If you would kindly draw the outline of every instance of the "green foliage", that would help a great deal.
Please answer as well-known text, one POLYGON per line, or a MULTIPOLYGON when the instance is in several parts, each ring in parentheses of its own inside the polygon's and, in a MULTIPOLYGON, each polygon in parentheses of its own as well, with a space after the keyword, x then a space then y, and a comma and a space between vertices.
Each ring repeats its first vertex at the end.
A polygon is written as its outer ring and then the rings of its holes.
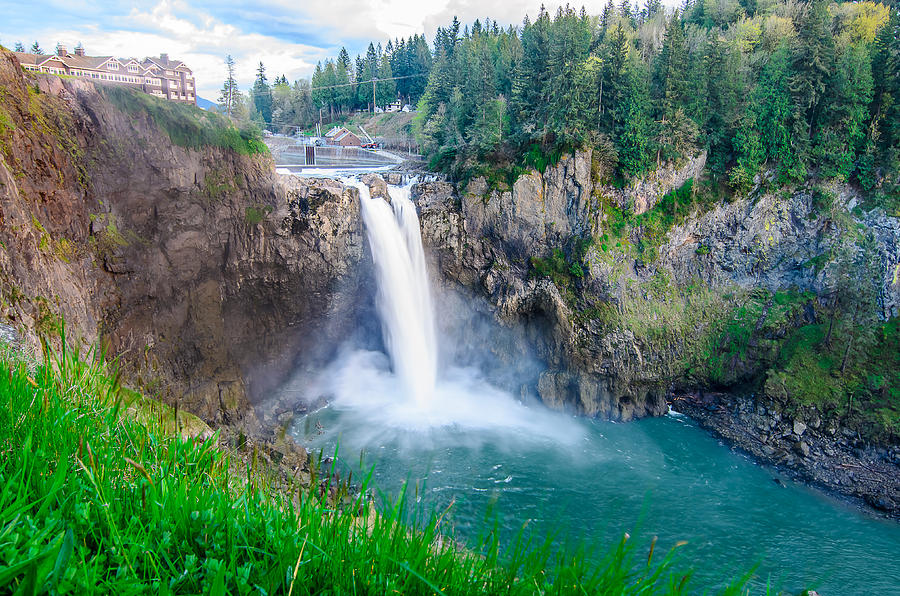
MULTIPOLYGON (((644 213, 636 215, 620 208, 600 196, 601 218, 604 224, 602 233, 597 242, 602 252, 613 251, 622 252, 645 263, 653 262, 656 258, 658 249, 664 242, 669 231, 686 220, 692 214, 705 211, 718 202, 718 196, 708 185, 695 188, 693 179, 689 179, 682 186, 667 193, 650 209, 644 213)), ((708 254, 708 246, 705 253, 698 249, 698 254, 708 254)))
POLYGON ((11 117, 3 107, 0 107, 0 135, 5 135, 15 130, 16 126, 11 117))
POLYGON ((229 172, 223 169, 211 168, 204 173, 203 188, 203 193, 205 197, 211 201, 216 201, 222 199, 229 193, 236 191, 239 185, 236 175, 229 176, 229 172))
POLYGON ((571 298, 573 291, 585 274, 583 265, 586 254, 592 243, 592 239, 588 237, 572 237, 566 244, 565 250, 561 248, 554 248, 548 258, 531 257, 530 261, 531 267, 531 275, 538 277, 546 277, 552 280, 561 292, 571 298))
POLYGON ((528 150, 524 155, 522 162, 525 167, 533 169, 544 174, 548 166, 554 166, 559 162, 564 152, 559 148, 546 149, 537 143, 532 143, 528 150))
POLYGON ((261 222, 272 212, 273 208, 268 205, 253 205, 245 208, 245 222, 249 225, 255 225, 261 222))
POLYGON ((806 325, 792 332, 783 343, 777 363, 766 373, 765 384, 766 393, 792 410, 808 405, 815 406, 827 416, 840 418, 867 438, 884 441, 896 440, 900 432, 900 333, 900 319, 895 318, 887 322, 845 328, 832 334, 830 346, 826 341, 829 325, 825 323, 806 325), (871 335, 869 346, 844 365, 848 347, 863 334, 871 335))
POLYGON ((475 27, 459 36, 460 24, 437 31, 432 72, 421 102, 418 130, 431 165, 458 177, 478 168, 478 164, 521 163, 544 167, 549 160, 534 154, 594 145, 602 135, 614 141, 616 177, 637 177, 663 161, 680 161, 706 146, 709 167, 716 176, 726 174, 734 188, 746 192, 764 170, 774 170, 782 182, 803 180, 810 176, 857 181, 883 198, 896 194, 900 167, 900 87, 900 18, 896 9, 872 3, 843 4, 820 0, 790 6, 780 0, 749 8, 737 2, 698 2, 672 16, 646 9, 638 20, 628 6, 606 8, 598 28, 587 15, 567 7, 552 15, 542 9, 535 21, 527 20, 519 30, 475 27), (508 127, 495 108, 506 105, 508 127))
MULTIPOLYGON (((0 380, 0 444, 15 445, 19 456, 0 460, 0 524, 4 537, 0 557, 0 585, 5 592, 52 593, 151 593, 434 594, 644 593, 679 594, 689 589, 688 575, 673 568, 674 551, 660 557, 637 552, 627 536, 589 561, 588 551, 560 552, 549 538, 542 542, 523 533, 503 551, 494 532, 489 532, 469 551, 442 535, 441 516, 402 523, 405 499, 380 510, 363 494, 354 498, 328 474, 313 491, 296 485, 285 493, 272 488, 270 471, 252 461, 245 466, 217 447, 217 436, 204 440, 186 439, 171 431, 171 409, 151 406, 133 392, 123 390, 97 353, 80 356, 63 343, 60 352, 45 347, 45 364, 27 362, 4 351, 0 358, 7 372, 0 380)), ((744 579, 722 593, 740 593, 744 579)))
POLYGON ((268 154, 267 146, 262 142, 259 130, 249 126, 239 130, 233 126, 229 120, 213 112, 205 111, 195 106, 164 100, 124 86, 103 85, 98 87, 105 97, 120 110, 133 116, 147 118, 168 135, 172 143, 181 147, 197 150, 206 147, 217 147, 231 150, 242 155, 268 154))
POLYGON ((674 226, 683 221, 694 211, 696 206, 693 179, 689 179, 684 185, 667 193, 656 203, 653 208, 642 214, 632 218, 632 225, 641 229, 641 234, 637 244, 638 253, 646 260, 651 260, 655 257, 657 249, 664 241, 667 234, 674 226))

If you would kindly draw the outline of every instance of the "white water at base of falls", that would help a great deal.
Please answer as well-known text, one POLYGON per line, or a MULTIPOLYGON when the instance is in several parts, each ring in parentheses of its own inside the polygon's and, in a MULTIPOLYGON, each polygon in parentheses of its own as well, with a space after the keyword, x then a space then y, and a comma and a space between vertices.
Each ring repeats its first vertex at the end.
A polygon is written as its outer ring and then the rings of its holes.
MULTIPOLYGON (((354 443, 374 445, 391 438, 421 448, 444 432, 465 433, 467 442, 475 441, 480 433, 504 433, 506 443, 524 437, 556 444, 577 445, 585 433, 569 416, 541 408, 531 408, 508 392, 491 384, 479 370, 446 362, 438 369, 438 345, 432 294, 415 206, 410 199, 410 187, 389 187, 391 201, 371 197, 368 186, 355 179, 344 178, 343 185, 358 188, 365 231, 373 257, 377 287, 375 299, 387 353, 362 348, 350 341, 342 346, 334 360, 325 368, 301 381, 303 394, 328 399, 327 411, 339 416, 342 422, 326 430, 327 436, 351 428, 354 443)), ((476 341, 491 341, 486 335, 476 341)))
POLYGON ((425 406, 433 399, 437 374, 437 352, 431 291, 416 209, 410 198, 411 185, 390 188, 391 204, 381 198, 371 198, 368 186, 357 180, 345 179, 344 183, 359 189, 361 210, 376 270, 378 290, 376 301, 381 319, 384 339, 393 369, 405 392, 407 398, 420 406, 425 406))

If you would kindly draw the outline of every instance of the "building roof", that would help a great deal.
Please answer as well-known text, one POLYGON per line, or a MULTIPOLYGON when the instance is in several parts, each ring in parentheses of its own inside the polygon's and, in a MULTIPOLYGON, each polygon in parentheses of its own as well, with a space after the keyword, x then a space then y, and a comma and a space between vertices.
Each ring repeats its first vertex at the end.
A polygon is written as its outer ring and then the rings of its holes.
POLYGON ((114 57, 111 56, 99 56, 101 57, 85 56, 67 55, 63 58, 63 62, 70 67, 92 69, 99 69, 114 57))
POLYGON ((157 66, 165 70, 175 70, 180 69, 191 73, 191 71, 181 60, 170 60, 167 54, 164 54, 158 57, 148 57, 144 59, 143 65, 147 66, 148 62, 157 66))
POLYGON ((112 56, 84 56, 68 53, 61 56, 57 54, 36 54, 20 52, 13 52, 22 66, 40 67, 51 61, 57 61, 69 68, 92 70, 101 70, 110 60, 115 60, 125 68, 130 64, 136 64, 142 69, 139 75, 146 75, 152 66, 163 70, 179 70, 192 74, 192 72, 182 61, 159 58, 145 58, 143 62, 133 58, 116 58, 112 56))
POLYGON ((13 52, 21 64, 26 65, 40 66, 51 60, 56 60, 71 68, 98 69, 114 57, 111 56, 92 57, 88 56, 80 56, 69 54, 62 56, 55 54, 49 54, 39 55, 28 53, 13 52))
POLYGON ((358 136, 351 132, 343 128, 342 132, 334 137, 334 142, 339 142, 343 139, 347 137, 348 135, 351 136, 357 140, 360 140, 358 136))
POLYGON ((52 56, 48 55, 39 55, 28 53, 14 52, 14 54, 18 60, 22 65, 32 65, 36 66, 44 62, 52 56))

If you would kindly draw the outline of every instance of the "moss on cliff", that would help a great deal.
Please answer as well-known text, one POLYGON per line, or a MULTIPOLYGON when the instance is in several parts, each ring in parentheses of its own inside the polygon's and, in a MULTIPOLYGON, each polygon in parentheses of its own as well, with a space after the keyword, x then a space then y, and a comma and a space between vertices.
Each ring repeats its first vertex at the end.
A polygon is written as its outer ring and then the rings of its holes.
POLYGON ((252 128, 236 129, 227 118, 214 113, 206 111, 194 106, 157 98, 137 90, 121 86, 107 85, 99 85, 98 89, 118 109, 132 116, 146 116, 161 130, 168 135, 174 145, 195 150, 205 147, 216 147, 229 149, 241 155, 268 154, 268 149, 261 139, 260 132, 252 128))
POLYGON ((833 298, 795 290, 772 292, 762 289, 725 292, 713 290, 698 282, 678 287, 664 280, 641 283, 616 304, 601 302, 579 312, 580 321, 598 321, 605 330, 627 329, 634 334, 636 344, 657 364, 657 375, 678 387, 744 388, 778 404, 780 410, 791 416, 812 408, 825 419, 835 419, 860 432, 863 437, 879 441, 896 441, 900 435, 900 318, 884 322, 854 318, 854 311, 836 312, 833 298))

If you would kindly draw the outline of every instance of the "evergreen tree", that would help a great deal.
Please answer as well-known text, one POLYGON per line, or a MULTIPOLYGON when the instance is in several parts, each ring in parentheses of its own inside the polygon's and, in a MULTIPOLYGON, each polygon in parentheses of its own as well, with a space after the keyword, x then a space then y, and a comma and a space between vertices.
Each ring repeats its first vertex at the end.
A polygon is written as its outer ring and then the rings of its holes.
POLYGON ((644 173, 651 166, 653 147, 652 136, 653 132, 650 111, 649 74, 643 64, 632 60, 626 69, 622 101, 614 109, 614 120, 616 132, 616 147, 618 152, 620 168, 625 175, 634 176, 644 173))
POLYGON ((20 41, 16 41, 18 42, 15 42, 14 50, 15 52, 24 53, 25 51, 24 45, 20 41))
POLYGON ((592 103, 587 98, 586 87, 593 87, 591 77, 580 73, 587 57, 590 43, 590 24, 585 14, 577 15, 573 9, 566 7, 566 9, 560 8, 549 29, 547 61, 549 76, 546 82, 546 92, 547 104, 545 108, 548 117, 550 130, 564 144, 576 144, 583 141, 588 131, 593 128, 588 112, 592 111, 592 103))
POLYGON ((547 120, 544 109, 547 104, 550 74, 549 63, 549 41, 550 19, 548 13, 542 9, 534 23, 530 23, 526 17, 521 35, 522 59, 517 65, 513 83, 513 92, 509 108, 513 132, 523 144, 539 139, 543 142, 547 132, 547 120))
POLYGON ((708 164, 715 173, 722 173, 732 158, 732 149, 731 140, 733 136, 741 89, 741 85, 738 78, 740 57, 717 34, 713 34, 707 42, 703 63, 706 73, 706 93, 705 120, 703 124, 708 150, 708 164))
POLYGON ((597 89, 598 93, 599 131, 607 133, 613 133, 615 129, 613 118, 615 107, 622 101, 623 95, 628 84, 625 78, 625 69, 630 47, 627 37, 620 22, 602 48, 603 66, 597 89))
POLYGON ((677 12, 668 24, 663 47, 655 62, 655 71, 653 81, 654 98, 659 119, 659 130, 657 140, 657 165, 664 159, 678 158, 693 142, 690 138, 690 125, 686 120, 685 111, 690 93, 688 73, 688 56, 685 44, 684 30, 680 16, 677 12))
POLYGON ((235 60, 230 54, 225 56, 226 76, 218 101, 227 116, 231 117, 234 115, 235 95, 239 92, 235 78, 235 60))
POLYGON ((37 41, 34 41, 34 42, 30 49, 30 53, 38 55, 44 55, 44 52, 37 41))
POLYGON ((831 72, 834 67, 834 48, 833 37, 830 31, 830 18, 825 0, 813 0, 801 6, 795 19, 797 38, 792 52, 790 88, 794 103, 794 113, 793 140, 800 148, 800 159, 808 159, 811 141, 817 121, 821 101, 826 92, 831 72))
POLYGON ((376 101, 378 106, 382 107, 396 100, 397 96, 396 85, 395 81, 390 80, 393 76, 389 55, 383 54, 378 61, 377 77, 379 80, 376 87, 376 101))
POLYGON ((866 153, 861 161, 861 182, 868 188, 872 188, 881 180, 886 179, 890 190, 898 195, 896 186, 900 186, 900 9, 894 5, 891 9, 890 20, 877 35, 872 50, 872 66, 874 89, 873 100, 870 110, 870 122, 866 153))
POLYGON ((255 112, 263 123, 268 126, 272 119, 272 97, 271 90, 268 84, 265 72, 265 67, 263 63, 259 62, 256 78, 252 90, 252 101, 255 112))
POLYGON ((354 90, 351 86, 352 66, 349 54, 346 49, 342 47, 337 59, 335 67, 335 85, 342 85, 335 88, 334 99, 339 111, 343 113, 348 111, 352 108, 355 98, 354 90))
POLYGON ((869 116, 868 112, 873 94, 873 84, 870 59, 868 49, 864 44, 856 43, 845 49, 831 77, 828 96, 824 99, 815 141, 814 154, 820 175, 845 180, 855 173, 857 156, 864 151, 869 116))

